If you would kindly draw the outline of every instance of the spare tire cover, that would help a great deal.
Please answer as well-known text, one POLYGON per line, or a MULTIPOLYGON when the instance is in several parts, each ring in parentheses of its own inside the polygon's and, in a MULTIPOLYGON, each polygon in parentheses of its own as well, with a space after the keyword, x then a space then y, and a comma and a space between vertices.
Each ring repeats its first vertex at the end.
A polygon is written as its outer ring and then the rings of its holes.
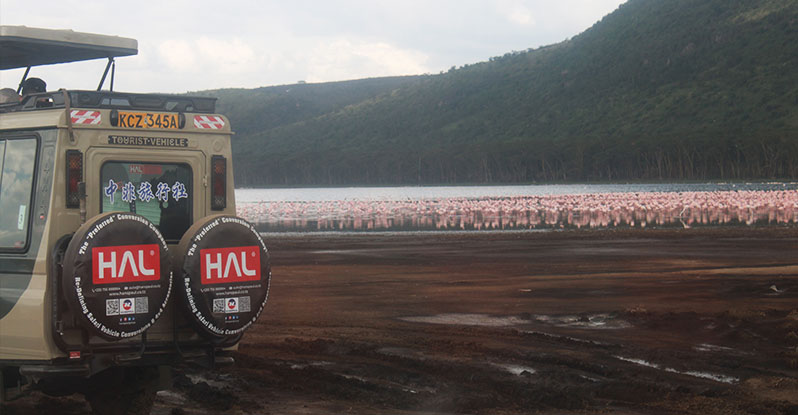
POLYGON ((62 285, 66 301, 86 328, 106 339, 113 340, 132 337, 142 333, 152 325, 162 314, 168 301, 172 287, 172 268, 166 242, 155 225, 142 216, 131 213, 111 212, 96 216, 80 227, 74 235, 68 246, 64 256, 62 285))
POLYGON ((190 319, 200 333, 215 338, 231 336, 241 333, 256 321, 266 304, 269 290, 271 273, 268 250, 258 232, 249 222, 234 216, 216 215, 204 218, 193 225, 183 236, 175 252, 175 273, 178 286, 175 293, 181 300, 190 319))

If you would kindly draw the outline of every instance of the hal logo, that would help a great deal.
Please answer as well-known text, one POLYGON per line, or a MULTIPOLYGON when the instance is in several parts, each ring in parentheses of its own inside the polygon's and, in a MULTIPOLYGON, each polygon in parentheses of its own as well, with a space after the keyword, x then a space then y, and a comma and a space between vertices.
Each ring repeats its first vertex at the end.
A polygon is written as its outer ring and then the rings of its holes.
POLYGON ((136 312, 135 309, 135 303, 133 298, 123 298, 125 299, 120 299, 120 314, 133 314, 136 312))
POLYGON ((200 250, 201 266, 201 283, 206 284, 229 283, 233 282, 252 281, 260 280, 260 249, 256 246, 247 246, 242 247, 207 249, 200 250))
POLYGON ((157 244, 148 244, 146 245, 135 245, 100 247, 92 248, 93 276, 92 280, 94 284, 125 283, 143 281, 152 281, 160 279, 160 252, 157 244))

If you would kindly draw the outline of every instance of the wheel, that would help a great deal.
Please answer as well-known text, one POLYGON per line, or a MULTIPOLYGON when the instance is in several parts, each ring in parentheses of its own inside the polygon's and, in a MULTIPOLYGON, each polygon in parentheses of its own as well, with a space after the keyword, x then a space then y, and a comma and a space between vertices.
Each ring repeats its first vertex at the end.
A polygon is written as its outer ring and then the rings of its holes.
POLYGON ((266 304, 270 287, 271 269, 268 251, 264 242, 254 226, 239 217, 224 215, 213 215, 200 219, 186 231, 177 247, 172 250, 174 268, 173 272, 177 296, 187 318, 200 334, 214 340, 229 339, 240 335, 256 321, 266 304))
POLYGON ((86 396, 94 415, 148 415, 153 406, 157 390, 158 372, 156 367, 128 367, 126 368, 111 368, 94 376, 91 385, 91 390, 87 391, 86 396))
POLYGON ((79 228, 73 236, 64 254, 61 284, 65 299, 81 325, 93 334, 110 341, 134 337, 145 331, 164 313, 172 288, 172 275, 170 257, 166 243, 156 226, 142 216, 130 213, 110 212, 94 216, 79 228))

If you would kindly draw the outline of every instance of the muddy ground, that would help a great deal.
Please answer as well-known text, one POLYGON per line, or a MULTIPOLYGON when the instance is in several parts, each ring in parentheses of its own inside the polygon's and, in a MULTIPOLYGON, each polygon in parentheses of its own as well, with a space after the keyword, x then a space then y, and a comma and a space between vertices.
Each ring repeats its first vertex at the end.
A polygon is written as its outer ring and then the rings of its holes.
MULTIPOLYGON (((243 339, 233 367, 209 373, 188 369, 179 372, 174 389, 159 393, 153 414, 382 414, 523 414, 798 414, 798 230, 789 227, 666 230, 388 234, 266 235, 273 262, 272 292, 265 314, 243 339)), ((61 413, 80 414, 89 412, 82 398, 50 398, 35 394, 24 399, 38 411, 58 407, 61 413)))

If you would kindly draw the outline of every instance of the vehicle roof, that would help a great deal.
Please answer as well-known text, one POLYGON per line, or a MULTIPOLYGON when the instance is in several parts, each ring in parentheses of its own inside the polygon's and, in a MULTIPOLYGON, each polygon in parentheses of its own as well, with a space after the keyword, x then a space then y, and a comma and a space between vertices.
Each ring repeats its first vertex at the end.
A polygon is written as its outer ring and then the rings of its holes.
POLYGON ((96 59, 136 55, 138 52, 136 40, 122 37, 76 32, 69 30, 60 30, 33 28, 24 26, 0 26, 0 70, 96 59))

